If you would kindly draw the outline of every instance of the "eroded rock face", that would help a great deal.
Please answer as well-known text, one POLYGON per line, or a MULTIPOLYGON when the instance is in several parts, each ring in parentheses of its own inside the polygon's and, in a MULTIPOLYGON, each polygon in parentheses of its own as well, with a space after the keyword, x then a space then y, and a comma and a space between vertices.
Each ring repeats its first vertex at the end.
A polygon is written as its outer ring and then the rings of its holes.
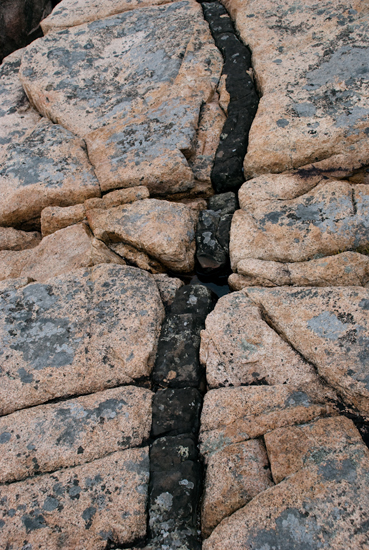
POLYGON ((201 334, 200 360, 206 367, 206 374, 208 385, 212 388, 222 386, 236 386, 255 383, 276 384, 291 384, 302 389, 307 385, 314 388, 318 391, 319 383, 313 368, 306 362, 263 320, 259 308, 243 292, 238 292, 226 296, 220 299, 214 310, 206 319, 206 328, 201 334))
POLYGON ((146 535, 146 511, 149 475, 148 447, 140 449, 131 449, 114 453, 107 457, 84 465, 50 474, 34 477, 27 480, 0 487, 1 506, 0 515, 2 526, 2 542, 9 546, 23 547, 25 539, 30 547, 45 550, 57 550, 61 545, 67 550, 81 550, 87 547, 103 550, 109 539, 119 544, 128 544, 146 535))
POLYGON ((58 231, 42 239, 39 245, 31 249, 18 251, 0 250, 0 280, 23 277, 28 277, 34 280, 43 282, 51 277, 58 276, 76 269, 106 263, 125 264, 124 260, 108 248, 103 242, 92 238, 88 229, 84 224, 77 224, 58 231))
POLYGON ((2 454, 0 459, 1 469, 0 479, 1 483, 19 480, 38 474, 89 462, 95 459, 104 457, 112 452, 141 445, 149 437, 151 426, 151 409, 152 393, 146 389, 130 386, 105 391, 55 404, 43 405, 15 412, 10 415, 0 418, 0 440, 2 444, 2 454))
POLYGON ((13 228, 4 227, 0 227, 0 250, 7 250, 16 251, 28 249, 33 248, 40 244, 41 238, 40 233, 35 231, 31 232, 19 231, 13 228))
POLYGON ((369 460, 368 449, 360 442, 328 455, 316 457, 312 464, 293 475, 276 486, 258 495, 247 505, 222 522, 203 545, 204 550, 223 550, 226 546, 236 550, 257 548, 310 549, 322 547, 353 550, 367 546, 368 498, 368 484, 369 460), (343 494, 345 505, 341 506, 343 494))
POLYGON ((88 221, 96 237, 107 243, 122 243, 130 245, 140 251, 144 252, 168 269, 180 272, 190 272, 194 266, 195 242, 195 230, 198 213, 184 205, 167 201, 154 199, 144 199, 125 206, 117 207, 107 210, 94 209, 87 212, 88 221))
POLYGON ((249 146, 244 165, 246 177, 252 177, 261 173, 280 172, 301 166, 322 161, 322 170, 327 173, 358 168, 369 163, 367 144, 369 105, 367 96, 368 84, 368 12, 366 4, 357 0, 353 0, 343 6, 338 0, 317 2, 313 0, 295 2, 292 10, 290 0, 267 0, 257 4, 246 0, 223 0, 229 10, 244 41, 250 46, 253 53, 254 71, 262 96, 257 114, 250 132, 249 146))
POLYGON ((66 207, 52 206, 44 208, 41 213, 41 230, 43 237, 44 237, 64 228, 86 220, 86 214, 84 204, 77 204, 77 205, 66 207))
POLYGON ((82 269, 42 283, 31 284, 16 290, 12 284, 9 290, 3 289, 1 295, 2 324, 0 332, 2 351, 1 414, 7 414, 15 410, 34 405, 59 397, 94 392, 148 377, 152 368, 163 315, 163 307, 155 281, 146 272, 130 267, 104 264, 87 270, 82 269))
POLYGON ((202 533, 205 537, 210 535, 212 531, 220 522, 224 518, 229 516, 238 509, 242 507, 258 494, 273 486, 270 473, 267 455, 263 444, 259 439, 231 445, 211 456, 208 461, 206 474, 204 499, 202 505, 202 533))
POLYGON ((210 391, 205 395, 201 419, 200 444, 200 450, 205 458, 230 445, 259 437, 279 427, 305 423, 333 411, 332 407, 324 403, 324 396, 315 396, 308 385, 305 392, 286 385, 276 385, 274 386, 244 386, 237 388, 222 388, 210 391))
POLYGON ((0 209, 0 224, 5 225, 17 225, 39 217, 43 208, 53 205, 66 206, 80 203, 89 198, 101 196, 98 182, 87 157, 83 142, 71 133, 60 126, 43 119, 20 144, 9 145, 6 156, 2 160, 0 167, 0 189, 3 198, 0 209))
POLYGON ((106 17, 139 8, 168 3, 172 0, 111 0, 107 3, 102 3, 96 0, 62 0, 48 17, 41 22, 42 29, 45 35, 51 30, 58 30, 83 24, 87 22, 104 19, 106 17))
POLYGON ((261 304, 275 327, 306 359, 315 365, 320 375, 349 403, 354 405, 363 414, 369 414, 368 368, 368 317, 369 299, 368 290, 358 287, 316 289, 311 288, 281 289, 265 289, 249 288, 247 293, 253 301, 261 304))
POLYGON ((86 138, 90 159, 94 166, 103 191, 120 187, 147 185, 150 191, 158 194, 187 192, 196 186, 193 173, 186 159, 196 152, 196 131, 203 102, 211 101, 217 84, 221 69, 221 56, 213 42, 199 5, 191 0, 135 10, 73 28, 51 33, 28 48, 23 58, 22 71, 22 82, 31 100, 41 113, 75 133, 86 138))

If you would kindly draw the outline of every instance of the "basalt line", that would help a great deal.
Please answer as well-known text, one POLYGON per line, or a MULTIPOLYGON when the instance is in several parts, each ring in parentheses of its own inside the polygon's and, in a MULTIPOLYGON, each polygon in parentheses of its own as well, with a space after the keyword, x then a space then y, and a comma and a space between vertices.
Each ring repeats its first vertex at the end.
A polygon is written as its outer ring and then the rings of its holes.
POLYGON ((226 10, 219 2, 210 2, 202 1, 202 5, 205 19, 208 23, 216 45, 221 52, 224 58, 222 77, 225 81, 226 90, 229 95, 229 101, 227 109, 227 118, 220 139, 211 176, 212 184, 216 193, 220 193, 228 191, 236 191, 245 180, 243 172, 243 163, 247 150, 249 132, 258 107, 259 99, 255 85, 252 77, 251 52, 249 48, 241 42, 236 33, 233 23, 226 10))

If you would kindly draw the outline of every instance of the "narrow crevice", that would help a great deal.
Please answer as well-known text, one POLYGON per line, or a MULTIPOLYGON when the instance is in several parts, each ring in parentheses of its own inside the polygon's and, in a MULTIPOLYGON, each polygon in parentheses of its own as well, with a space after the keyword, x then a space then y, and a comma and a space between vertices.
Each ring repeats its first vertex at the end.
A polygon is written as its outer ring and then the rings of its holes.
POLYGON ((208 23, 216 45, 223 55, 224 61, 222 76, 225 81, 225 88, 230 97, 227 109, 227 118, 225 122, 216 154, 211 177, 213 186, 216 193, 220 193, 228 191, 237 191, 244 181, 243 164, 247 149, 249 132, 258 108, 259 98, 252 76, 251 51, 238 37, 231 19, 226 9, 218 2, 210 2, 202 1, 202 6, 205 18, 208 23))

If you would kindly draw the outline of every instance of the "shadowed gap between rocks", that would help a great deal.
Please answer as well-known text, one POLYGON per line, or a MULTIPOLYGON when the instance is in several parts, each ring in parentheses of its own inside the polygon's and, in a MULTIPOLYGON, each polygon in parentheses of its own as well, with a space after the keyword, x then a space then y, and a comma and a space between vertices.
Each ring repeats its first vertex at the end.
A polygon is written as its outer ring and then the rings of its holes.
MULTIPOLYGON (((354 406, 348 406, 338 393, 338 399, 330 402, 338 409, 339 413, 353 421, 361 436, 366 446, 369 448, 369 421, 362 416, 354 406)), ((260 304, 258 305, 261 315, 261 316, 265 323, 285 341, 302 360, 312 366, 316 374, 320 381, 324 386, 328 386, 328 384, 324 378, 320 375, 315 364, 308 360, 289 340, 284 332, 278 327, 275 324, 268 314, 263 306, 260 304)))

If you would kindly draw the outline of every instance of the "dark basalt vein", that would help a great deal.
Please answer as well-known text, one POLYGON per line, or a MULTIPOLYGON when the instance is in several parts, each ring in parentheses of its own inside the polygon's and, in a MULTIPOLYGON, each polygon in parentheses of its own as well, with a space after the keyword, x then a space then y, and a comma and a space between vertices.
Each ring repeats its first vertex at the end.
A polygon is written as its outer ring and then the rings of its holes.
POLYGON ((243 44, 237 36, 232 21, 224 7, 219 2, 202 2, 205 19, 208 23, 216 45, 224 56, 224 64, 222 73, 226 78, 226 89, 230 96, 226 121, 224 125, 216 155, 211 177, 214 190, 218 193, 229 191, 236 191, 245 180, 243 172, 243 163, 247 149, 249 132, 258 107, 259 99, 251 74, 251 53, 248 47, 243 44))

